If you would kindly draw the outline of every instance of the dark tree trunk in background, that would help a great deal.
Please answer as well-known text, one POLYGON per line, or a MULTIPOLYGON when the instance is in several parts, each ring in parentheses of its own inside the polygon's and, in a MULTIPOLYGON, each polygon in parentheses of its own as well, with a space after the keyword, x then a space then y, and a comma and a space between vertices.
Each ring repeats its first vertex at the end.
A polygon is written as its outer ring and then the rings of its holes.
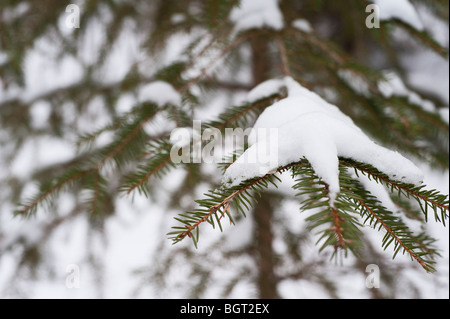
MULTIPOLYGON (((273 208, 271 204, 271 196, 267 193, 263 193, 254 209, 253 215, 255 228, 254 238, 255 242, 256 254, 255 258, 258 265, 257 283, 259 298, 264 298, 269 299, 280 298, 277 291, 277 285, 275 273, 275 255, 273 249, 273 237, 272 228, 273 208)), ((257 37, 251 43, 252 54, 253 62, 252 60, 253 87, 266 80, 270 79, 270 68, 271 64, 267 42, 263 37, 257 37)))
POLYGON ((255 237, 256 259, 258 266, 258 275, 257 282, 259 294, 259 298, 268 299, 280 298, 277 291, 277 284, 275 272, 275 254, 273 248, 273 235, 272 228, 273 208, 271 204, 271 198, 268 193, 263 193, 254 210, 255 237))
POLYGON ((272 64, 270 59, 267 41, 265 41, 263 37, 258 37, 251 40, 252 59, 253 87, 264 81, 270 79, 270 69, 272 64))

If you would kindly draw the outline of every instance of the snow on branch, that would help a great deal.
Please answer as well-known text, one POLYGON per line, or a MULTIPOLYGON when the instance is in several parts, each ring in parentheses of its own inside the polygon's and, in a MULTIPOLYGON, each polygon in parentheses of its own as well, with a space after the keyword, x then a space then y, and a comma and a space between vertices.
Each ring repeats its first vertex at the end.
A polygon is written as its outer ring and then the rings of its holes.
POLYGON ((182 225, 173 227, 173 231, 168 234, 175 243, 189 236, 197 247, 200 225, 207 221, 213 228, 217 224, 222 231, 221 223, 226 216, 234 224, 232 210, 243 214, 254 207, 261 193, 280 180, 277 176, 289 170, 296 182, 293 187, 301 200, 301 211, 310 210, 314 213, 307 219, 312 229, 319 228, 323 243, 321 250, 329 246, 333 247, 336 253, 337 249, 349 250, 356 254, 361 246, 361 224, 367 224, 385 232, 382 246, 385 250, 390 244, 394 243, 394 258, 401 250, 428 271, 433 271, 433 256, 439 253, 431 246, 433 240, 414 234, 400 218, 387 208, 377 194, 371 194, 372 189, 361 183, 360 175, 364 175, 369 180, 402 199, 411 199, 417 201, 426 221, 429 209, 433 210, 436 221, 444 224, 448 218, 448 196, 433 190, 426 190, 422 184, 423 174, 412 162, 398 153, 376 144, 344 114, 338 108, 302 86, 290 77, 265 81, 248 93, 247 100, 250 106, 285 90, 287 94, 280 94, 282 98, 265 109, 255 122, 254 129, 248 138, 249 146, 243 154, 227 167, 224 173, 221 187, 205 194, 206 198, 195 202, 200 206, 192 211, 180 214, 175 219, 182 225), (266 134, 258 135, 256 129, 277 130, 276 161, 269 161, 257 159, 261 152, 257 147, 273 151, 274 147, 266 145, 273 142, 266 134))
POLYGON ((269 164, 251 160, 260 149, 273 149, 273 145, 267 145, 268 139, 255 133, 249 136, 249 144, 251 145, 237 161, 228 167, 223 179, 226 184, 234 186, 247 179, 263 176, 270 172, 304 157, 310 162, 315 171, 329 186, 331 204, 339 193, 338 158, 344 157, 372 165, 393 180, 409 184, 420 185, 423 179, 423 174, 412 162, 401 155, 397 152, 389 150, 375 143, 343 113, 335 106, 327 102, 319 96, 305 88, 291 78, 287 77, 279 80, 271 80, 262 84, 249 93, 249 97, 253 100, 260 97, 261 92, 267 93, 284 85, 288 91, 288 97, 265 109, 254 125, 254 132, 260 129, 278 129, 278 137, 277 154, 270 154, 278 159, 269 164))
POLYGON ((175 218, 181 225, 172 226, 172 231, 168 233, 173 242, 177 243, 188 237, 192 239, 196 248, 198 244, 201 224, 208 222, 214 229, 217 224, 222 232, 221 224, 226 217, 234 224, 233 211, 244 215, 255 206, 262 192, 273 186, 277 187, 276 182, 282 182, 278 175, 289 171, 295 180, 293 187, 297 192, 296 196, 301 200, 301 210, 314 212, 306 219, 310 223, 309 230, 318 229, 320 237, 317 242, 323 242, 320 251, 331 246, 334 250, 334 257, 338 250, 350 251, 357 254, 362 245, 360 238, 362 234, 361 228, 363 223, 386 233, 381 244, 384 249, 394 244, 394 258, 401 251, 417 262, 427 271, 434 271, 432 265, 434 256, 440 254, 432 245, 434 241, 423 234, 415 235, 402 220, 400 216, 389 211, 375 195, 370 193, 348 170, 354 169, 357 174, 370 175, 374 182, 386 185, 391 192, 399 196, 416 199, 426 215, 427 206, 433 207, 436 218, 444 224, 448 217, 448 197, 433 191, 424 190, 422 186, 418 187, 393 181, 370 165, 356 162, 350 159, 340 159, 339 163, 341 190, 337 195, 334 203, 330 206, 328 185, 317 176, 309 162, 303 158, 298 161, 279 168, 275 171, 260 177, 246 180, 235 186, 216 189, 205 194, 205 198, 196 201, 199 207, 192 211, 180 214, 175 218), (439 209, 443 219, 436 216, 439 209))
POLYGON ((261 0, 257 1, 251 0, 242 0, 239 7, 234 7, 230 14, 230 20, 235 23, 235 32, 238 32, 251 29, 257 29, 265 27, 277 30, 284 28, 283 16, 278 6, 277 0, 261 0))

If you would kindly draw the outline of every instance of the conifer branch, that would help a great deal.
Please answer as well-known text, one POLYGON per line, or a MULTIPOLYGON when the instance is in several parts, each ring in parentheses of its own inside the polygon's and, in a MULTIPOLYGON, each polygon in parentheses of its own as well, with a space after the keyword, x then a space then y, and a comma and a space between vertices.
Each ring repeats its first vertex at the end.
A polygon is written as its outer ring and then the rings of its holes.
POLYGON ((287 53, 285 44, 283 40, 280 36, 277 36, 277 43, 280 54, 281 60, 283 64, 283 73, 287 76, 291 76, 291 73, 290 66, 287 53))
POLYGON ((334 246, 335 249, 340 248, 344 248, 345 246, 345 240, 342 231, 344 230, 341 226, 340 224, 341 218, 336 208, 332 206, 330 210, 333 217, 333 223, 334 223, 333 227, 328 230, 333 231, 334 231, 336 235, 338 240, 336 244, 334 246))
POLYGON ((264 108, 285 97, 285 95, 278 93, 269 96, 261 99, 252 103, 248 103, 228 109, 223 113, 219 115, 218 120, 211 121, 205 124, 206 127, 216 128, 222 131, 226 128, 241 127, 245 127, 248 125, 250 118, 255 118, 264 108))
MULTIPOLYGON (((170 155, 171 144, 166 142, 162 141, 150 146, 150 150, 146 152, 146 154, 152 156, 147 164, 139 166, 138 171, 129 177, 127 182, 120 188, 128 194, 129 194, 138 189, 145 194, 147 194, 145 183, 153 176, 157 175, 160 172, 176 166, 172 161, 170 155)), ((259 100, 253 103, 249 103, 229 109, 220 115, 218 120, 212 121, 205 123, 205 127, 216 128, 222 131, 228 127, 245 127, 251 117, 256 117, 260 110, 270 105, 275 101, 285 97, 279 94, 275 94, 259 100)), ((196 140, 190 140, 190 149, 192 149, 194 144, 201 141, 196 140)))
POLYGON ((227 54, 238 46, 257 34, 262 33, 259 31, 254 31, 249 33, 245 33, 236 38, 230 43, 223 48, 220 52, 214 59, 210 59, 210 62, 206 66, 201 69, 199 74, 188 81, 179 91, 183 93, 188 91, 191 86, 199 82, 202 78, 206 76, 208 71, 212 68, 227 55, 227 54))
MULTIPOLYGON (((373 209, 362 200, 358 198, 358 203, 368 212, 371 217, 375 219, 375 224, 378 223, 383 227, 389 236, 386 236, 383 245, 385 249, 390 242, 386 240, 390 236, 396 243, 394 249, 396 254, 402 248, 427 271, 435 271, 435 269, 428 264, 402 240, 392 228, 381 218, 376 213, 373 209)), ((403 229, 402 233, 403 235, 406 231, 408 235, 413 235, 403 229)))
POLYGON ((140 179, 139 182, 134 185, 127 190, 127 194, 129 194, 135 190, 136 189, 142 187, 145 182, 147 182, 150 177, 154 175, 168 163, 169 160, 170 162, 170 157, 166 157, 166 159, 158 164, 158 165, 147 173, 144 177, 145 178, 140 179))
POLYGON ((156 114, 164 108, 158 108, 154 105, 144 103, 143 108, 149 108, 149 110, 147 111, 140 110, 140 112, 143 117, 139 117, 137 121, 134 122, 130 125, 125 124, 122 130, 124 132, 119 132, 118 141, 113 142, 105 156, 96 164, 95 169, 100 169, 106 162, 115 157, 141 132, 142 132, 143 128, 148 122, 154 118, 156 114), (121 136, 119 135, 124 134, 121 136))
MULTIPOLYGON (((348 177, 342 172, 339 176, 342 191, 338 193, 334 202, 330 205, 328 185, 317 176, 307 161, 308 165, 303 167, 292 166, 292 174, 296 177, 295 182, 294 189, 299 191, 295 196, 302 199, 300 210, 305 211, 312 210, 314 213, 305 219, 309 222, 308 230, 312 230, 317 228, 321 229, 317 234, 322 234, 316 242, 324 241, 319 251, 323 250, 327 247, 332 247, 334 250, 332 257, 338 256, 335 254, 340 250, 346 253, 348 249, 357 255, 357 249, 361 244, 360 236, 362 232, 357 228, 360 226, 354 215, 354 211, 349 198, 349 194, 343 191, 342 187, 352 184, 348 177), (325 225, 331 225, 326 228, 325 225)), ((341 165, 340 170, 344 168, 341 165)))
POLYGON ((129 176, 126 182, 122 185, 121 190, 129 194, 136 190, 138 190, 148 196, 148 190, 147 192, 146 182, 153 176, 159 176, 161 172, 165 172, 170 167, 175 167, 175 164, 172 162, 170 154, 171 144, 164 141, 158 141, 150 144, 149 149, 146 153, 151 156, 148 160, 148 162, 139 166, 137 170, 133 175, 129 176))
POLYGON ((311 223, 309 228, 314 229, 328 223, 332 226, 321 230, 322 235, 317 241, 325 240, 320 250, 328 246, 333 246, 335 253, 339 249, 349 250, 358 255, 358 248, 361 244, 360 237, 360 224, 356 219, 355 213, 359 212, 365 223, 386 231, 382 246, 386 249, 394 241, 394 258, 401 249, 414 259, 427 271, 434 271, 431 260, 425 260, 424 256, 432 256, 438 253, 435 249, 427 245, 434 240, 422 236, 414 236, 401 219, 388 211, 380 204, 379 200, 362 187, 359 182, 348 176, 345 169, 352 168, 371 175, 373 179, 395 187, 399 189, 398 196, 405 193, 427 201, 434 207, 438 206, 448 210, 448 206, 442 202, 445 196, 432 192, 433 198, 419 188, 393 181, 370 166, 347 159, 340 159, 340 172, 339 176, 341 188, 334 203, 331 207, 328 196, 328 186, 316 176, 310 164, 305 160, 289 164, 263 176, 245 181, 239 185, 228 189, 224 188, 205 194, 209 199, 199 200, 200 208, 194 211, 181 214, 176 219, 184 226, 174 226, 173 231, 168 234, 175 244, 187 237, 192 238, 196 247, 199 237, 199 226, 206 221, 214 227, 214 217, 220 227, 220 221, 226 214, 232 223, 231 205, 245 216, 245 210, 251 209, 257 199, 248 192, 253 189, 258 193, 273 183, 272 178, 277 178, 275 174, 282 173, 288 170, 292 171, 293 176, 298 177, 293 188, 301 191, 295 195, 305 198, 302 203, 301 210, 316 209, 315 213, 306 219, 311 223))
POLYGON ((98 169, 97 168, 94 172, 94 179, 95 179, 93 187, 93 191, 92 208, 91 212, 96 213, 98 210, 98 206, 100 182, 100 173, 98 169))
POLYGON ((250 189, 258 194, 270 185, 276 185, 273 179, 278 179, 275 174, 285 171, 291 166, 302 165, 306 165, 306 163, 296 163, 280 168, 275 172, 265 175, 261 177, 242 182, 240 185, 227 189, 226 188, 213 191, 205 194, 209 199, 196 201, 201 207, 194 211, 178 215, 184 218, 174 218, 183 224, 183 227, 173 226, 174 231, 168 233, 175 244, 182 240, 187 236, 193 239, 195 246, 197 245, 199 235, 198 228, 203 222, 209 222, 214 228, 214 221, 213 217, 215 217, 220 229, 221 228, 220 221, 226 214, 229 218, 231 223, 234 223, 231 213, 230 205, 234 205, 237 211, 241 212, 245 217, 245 211, 242 206, 248 210, 253 206, 256 201, 255 197, 249 193, 250 189), (220 216, 216 216, 219 212, 220 216), (192 231, 196 231, 195 235, 192 231))
POLYGON ((75 169, 57 178, 52 182, 42 185, 39 194, 27 204, 20 204, 21 208, 15 211, 15 215, 25 215, 30 216, 36 211, 39 204, 44 201, 48 201, 63 189, 78 180, 82 183, 84 188, 91 188, 93 195, 91 202, 91 206, 92 212, 97 212, 97 205, 99 197, 101 182, 100 170, 106 162, 115 157, 142 131, 144 125, 149 122, 160 109, 144 103, 140 109, 134 115, 147 115, 136 121, 130 125, 127 123, 126 118, 122 118, 125 123, 119 123, 122 125, 117 129, 122 132, 117 133, 117 139, 110 144, 104 151, 97 154, 98 160, 93 164, 84 164, 85 169, 75 169))
POLYGON ((416 237, 409 229, 406 224, 402 221, 400 216, 396 216, 381 205, 379 200, 362 187, 359 182, 355 181, 352 185, 351 189, 345 186, 345 191, 353 194, 352 198, 356 206, 355 210, 359 210, 361 215, 364 219, 364 223, 369 223, 374 229, 378 225, 378 230, 384 229, 386 232, 382 242, 382 246, 385 250, 390 244, 394 242, 394 252, 393 259, 403 248, 403 254, 408 253, 412 260, 416 261, 427 271, 432 272, 436 270, 431 265, 435 262, 431 260, 425 260, 424 257, 429 256, 432 260, 435 255, 439 255, 435 248, 429 246, 436 240, 428 238, 424 233, 416 237))
POLYGON ((38 205, 47 200, 61 191, 64 187, 68 187, 72 183, 83 178, 91 172, 91 170, 75 170, 68 173, 56 179, 53 183, 49 183, 48 185, 42 185, 41 188, 40 194, 33 199, 28 203, 19 205, 21 208, 15 211, 15 215, 27 216, 31 216, 36 212, 38 205))
POLYGON ((393 19, 384 23, 391 23, 400 27, 405 30, 414 38, 419 40, 424 43, 427 48, 430 48, 438 54, 442 56, 443 58, 448 59, 448 53, 449 55, 448 49, 439 44, 436 40, 435 41, 428 32, 424 31, 419 31, 415 28, 407 23, 406 23, 399 19, 393 19))
MULTIPOLYGON (((183 239, 187 236, 194 239, 194 245, 197 245, 198 235, 195 236, 191 233, 198 228, 200 224, 209 220, 210 218, 212 221, 212 217, 214 214, 219 224, 220 224, 220 220, 227 214, 232 222, 232 218, 230 214, 230 206, 231 202, 238 196, 242 196, 246 198, 243 194, 248 190, 253 187, 267 177, 267 174, 266 176, 256 179, 250 182, 238 190, 234 191, 220 202, 208 208, 207 214, 205 214, 193 224, 186 223, 184 227, 187 229, 182 232, 177 234, 177 236, 173 238, 175 243, 183 239), (217 212, 221 215, 217 218, 217 212)), ((250 201, 246 200, 249 205, 250 201)))
POLYGON ((427 216, 428 206, 432 207, 435 212, 436 220, 441 221, 445 226, 445 221, 448 217, 449 206, 448 201, 448 195, 443 195, 436 191, 423 191, 424 185, 417 186, 405 184, 390 179, 384 174, 383 174, 369 165, 368 165, 350 160, 341 160, 341 163, 346 166, 355 168, 355 172, 359 171, 367 174, 372 177, 376 181, 385 184, 393 193, 395 188, 398 191, 399 195, 404 193, 406 197, 412 196, 412 197, 417 199, 421 207, 421 208, 426 220, 427 216), (440 220, 436 213, 436 208, 441 209, 441 216, 442 220, 440 220), (425 202, 425 206, 421 205, 421 200, 425 202))

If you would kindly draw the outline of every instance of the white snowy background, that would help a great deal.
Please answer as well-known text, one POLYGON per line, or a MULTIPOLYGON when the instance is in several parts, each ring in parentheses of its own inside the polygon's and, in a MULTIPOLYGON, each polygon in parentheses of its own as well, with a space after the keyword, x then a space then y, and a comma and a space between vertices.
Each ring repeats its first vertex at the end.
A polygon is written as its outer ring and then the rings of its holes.
MULTIPOLYGON (((166 190, 178 184, 184 172, 173 170, 159 185, 155 202, 136 194, 133 204, 128 198, 117 198, 116 203, 116 215, 106 221, 103 237, 90 232, 86 219, 81 216, 75 217, 68 225, 58 228, 48 241, 46 261, 50 261, 49 269, 55 272, 51 278, 44 274, 35 281, 24 278, 14 278, 20 249, 12 250, 0 257, 0 298, 15 297, 18 293, 31 298, 152 298, 159 297, 170 298, 185 297, 175 288, 167 295, 162 295, 151 286, 137 289, 143 285, 141 276, 133 272, 147 266, 154 258, 157 246, 170 228, 175 212, 167 212, 163 207, 167 199, 166 190), (78 265, 80 272, 80 287, 71 289, 66 287, 67 265, 78 265), (101 273, 91 266, 86 255, 86 247, 94 247, 101 263, 101 273)), ((0 101, 19 96, 24 100, 31 100, 43 93, 75 83, 82 77, 82 69, 78 61, 72 58, 65 58, 58 63, 50 57, 58 51, 49 40, 39 40, 33 51, 28 54, 25 61, 26 89, 12 88, 2 91, 0 85, 0 101)), ((2 149, 0 155, 0 178, 13 174, 23 180, 36 168, 47 166, 71 158, 75 153, 73 145, 58 139, 40 138, 31 138, 20 150, 2 149), (10 152, 16 152, 17 156, 12 163, 5 163, 2 156, 10 152)), ((410 66, 409 80, 412 84, 426 88, 441 97, 448 103, 449 78, 447 61, 432 53, 426 51, 413 56, 405 57, 404 63, 410 66)), ((448 229, 437 223, 431 218, 428 227, 432 236, 438 238, 442 254, 437 267, 439 273, 433 275, 418 271, 411 272, 411 277, 425 292, 428 298, 449 298, 449 250, 448 229)), ((125 28, 120 39, 101 73, 104 83, 122 79, 134 62, 141 61, 140 42, 133 32, 125 28)), ((6 202, 0 203, 0 229, 3 236, 0 240, 0 246, 5 247, 21 236, 26 241, 32 242, 47 235, 36 226, 46 222, 45 213, 39 213, 31 222, 13 218, 12 212, 15 208, 6 202)), ((237 31, 255 26, 279 29, 283 27, 282 17, 277 8, 276 0, 257 1, 245 1, 241 9, 233 12, 230 19, 238 22, 237 31)), ((399 17, 419 29, 424 28, 433 33, 438 41, 448 46, 448 30, 440 27, 424 12, 412 11, 408 0, 401 1, 377 0, 376 4, 384 8, 382 18, 399 17)), ((343 270, 348 261, 344 260, 342 264, 331 264, 322 270, 337 281, 340 295, 347 298, 362 298, 370 296, 363 276, 346 275, 343 270)), ((203 254, 208 248, 208 238, 226 237, 222 241, 228 248, 235 248, 249 241, 252 227, 250 216, 235 227, 225 226, 224 233, 203 229, 198 251, 203 254)), ((281 296, 287 298, 321 298, 327 296, 321 288, 305 281, 285 281, 279 287, 281 296)), ((416 163, 424 173, 424 184, 449 194, 448 173, 437 172, 424 164, 416 163)), ((83 48, 85 62, 96 55, 101 44, 103 33, 101 24, 92 24, 83 48)), ((290 226, 297 230, 303 227, 303 216, 298 214, 298 202, 286 200, 278 213, 291 220, 290 226)), ((40 100, 35 102, 31 111, 33 127, 47 126, 50 105, 40 100)), ((84 130, 89 131, 102 125, 103 106, 98 102, 98 108, 90 108, 94 114, 86 114, 84 130)), ((177 57, 186 39, 179 37, 173 39, 161 64, 169 63, 177 57)), ((252 296, 252 287, 243 281, 234 289, 230 297, 235 298, 252 296)), ((60 215, 69 214, 75 204, 70 196, 64 194, 60 215)), ((183 266, 181 261, 178 270, 167 274, 166 281, 176 283, 183 279, 183 266)), ((136 97, 128 96, 121 99, 118 107, 124 113, 132 107, 136 97)), ((162 84, 158 83, 142 89, 143 94, 148 96, 152 90, 171 90, 162 84)), ((320 258, 313 240, 306 254, 312 260, 320 258)), ((400 85, 392 85, 386 94, 406 94, 400 85)), ((299 20, 295 23, 302 30, 311 31, 311 27, 306 20, 299 20)), ((68 120, 73 116, 72 106, 68 104, 63 106, 68 120)), ((213 286, 207 290, 207 297, 217 297, 217 290, 213 286)), ((287 248, 275 241, 275 249, 280 255, 287 248)), ((289 186, 283 183, 278 191, 290 193, 289 186)), ((217 110, 222 109, 225 100, 218 97, 217 110)), ((394 263, 410 262, 408 258, 400 256, 394 263)), ((65 28, 63 16, 60 23, 61 32, 70 32, 65 28)), ((34 186, 30 185, 25 193, 33 194, 34 186)), ((227 265, 228 272, 241 265, 227 265)), ((165 249, 171 251, 171 242, 167 240, 165 249)), ((243 73, 242 82, 246 82, 249 76, 243 73)), ((3 196, 8 195, 8 190, 2 190, 3 196)), ((225 278, 229 275, 224 272, 219 274, 225 278)), ((375 234, 373 240, 379 240, 379 236, 375 234)), ((205 190, 198 189, 199 196, 205 190)), ((448 111, 442 115, 448 118, 448 111)), ((251 262, 242 259, 243 264, 251 262)), ((200 113, 199 118, 207 116, 200 113)), ((245 95, 237 98, 246 99, 245 95)), ((183 19, 179 16, 173 19, 183 19)))

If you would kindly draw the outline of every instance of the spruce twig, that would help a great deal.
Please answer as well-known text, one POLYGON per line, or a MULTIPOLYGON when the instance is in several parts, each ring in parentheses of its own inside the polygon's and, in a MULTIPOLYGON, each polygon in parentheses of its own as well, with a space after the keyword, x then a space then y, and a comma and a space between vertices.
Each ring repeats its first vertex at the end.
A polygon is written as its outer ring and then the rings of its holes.
POLYGON ((395 192, 400 196, 412 196, 424 201, 433 207, 437 207, 443 210, 442 216, 439 220, 444 223, 447 218, 448 204, 447 197, 436 192, 423 190, 423 186, 418 187, 393 181, 369 165, 346 159, 340 159, 340 178, 341 190, 333 207, 329 205, 327 185, 317 178, 309 163, 305 160, 286 165, 269 174, 243 182, 239 185, 229 189, 224 188, 204 194, 209 198, 197 201, 200 206, 197 210, 179 215, 176 219, 184 226, 174 226, 173 231, 168 234, 175 244, 187 237, 192 238, 196 247, 199 239, 199 227, 203 222, 208 222, 214 227, 214 217, 220 227, 220 221, 226 214, 233 222, 231 209, 231 205, 245 216, 245 210, 251 209, 257 200, 254 196, 249 194, 250 189, 258 193, 272 184, 276 174, 291 170, 294 177, 298 177, 294 188, 300 191, 297 196, 304 198, 301 210, 319 210, 306 219, 311 223, 310 230, 328 223, 332 226, 319 231, 323 234, 318 241, 325 240, 320 250, 332 245, 336 253, 337 249, 350 250, 357 255, 360 246, 361 224, 357 222, 355 213, 361 214, 365 223, 386 231, 382 246, 385 250, 394 241, 394 257, 402 250, 416 260, 426 271, 434 271, 432 265, 433 261, 424 259, 425 255, 431 257, 438 253, 426 243, 434 240, 420 236, 415 236, 401 220, 383 207, 377 198, 373 196, 361 186, 359 182, 347 176, 346 169, 352 168, 364 174, 369 174, 375 180, 391 187, 391 192, 395 192))

